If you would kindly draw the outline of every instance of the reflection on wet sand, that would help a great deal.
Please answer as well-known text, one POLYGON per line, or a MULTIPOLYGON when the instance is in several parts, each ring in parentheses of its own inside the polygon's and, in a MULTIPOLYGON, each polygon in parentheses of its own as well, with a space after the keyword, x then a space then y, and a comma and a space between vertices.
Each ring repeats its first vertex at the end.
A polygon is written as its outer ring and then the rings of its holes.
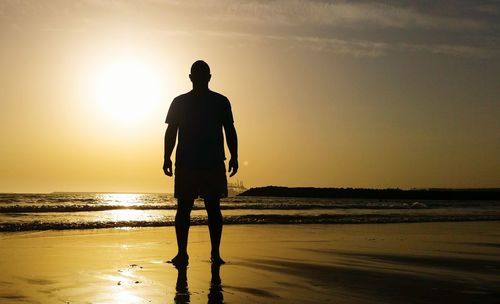
POLYGON ((208 303, 211 304, 223 303, 222 282, 221 283, 220 272, 220 264, 212 264, 211 267, 211 280, 209 292, 208 297, 208 303))
MULTIPOLYGON (((208 296, 208 304, 216 304, 223 303, 223 292, 221 280, 220 275, 220 265, 212 264, 211 269, 211 279, 208 296)), ((187 277, 187 266, 176 266, 178 273, 176 284, 176 293, 173 301, 177 304, 181 304, 190 303, 190 294, 188 286, 187 277)))
POLYGON ((176 267, 178 274, 176 284, 176 293, 174 298, 174 302, 177 304, 189 303, 190 301, 190 295, 188 287, 187 278, 187 266, 180 266, 176 267))

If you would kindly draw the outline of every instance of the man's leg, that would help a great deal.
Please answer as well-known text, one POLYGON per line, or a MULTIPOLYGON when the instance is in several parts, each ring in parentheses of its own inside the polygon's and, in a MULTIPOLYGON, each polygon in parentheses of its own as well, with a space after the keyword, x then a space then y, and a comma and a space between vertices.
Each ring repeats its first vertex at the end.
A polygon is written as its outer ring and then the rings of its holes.
POLYGON ((170 261, 174 264, 187 264, 188 260, 187 247, 188 237, 190 225, 190 214, 194 203, 194 199, 178 199, 176 216, 175 219, 175 227, 177 240, 178 250, 178 254, 170 261))
POLYGON ((221 212, 220 207, 220 201, 217 197, 217 199, 205 199, 205 208, 207 212, 208 218, 208 223, 212 248, 211 253, 211 259, 213 263, 217 264, 221 264, 225 263, 221 258, 219 249, 220 245, 223 226, 223 221, 221 212))

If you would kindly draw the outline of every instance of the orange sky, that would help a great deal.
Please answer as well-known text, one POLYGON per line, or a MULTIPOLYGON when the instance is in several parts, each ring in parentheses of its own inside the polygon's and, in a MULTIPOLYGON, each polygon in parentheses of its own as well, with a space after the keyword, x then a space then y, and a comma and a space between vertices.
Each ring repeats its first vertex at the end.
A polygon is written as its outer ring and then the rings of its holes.
POLYGON ((0 192, 101 191, 134 192, 172 192, 173 180, 162 175, 164 119, 170 103, 175 96, 190 90, 189 67, 194 60, 203 59, 212 66, 211 88, 227 96, 231 101, 240 142, 240 172, 235 176, 249 186, 275 185, 337 187, 500 187, 500 112, 499 7, 479 0, 474 6, 457 1, 452 12, 445 5, 427 6, 390 5, 370 2, 272 1, 215 1, 203 4, 195 1, 90 1, 4 1, 0 2, 0 157, 0 192))

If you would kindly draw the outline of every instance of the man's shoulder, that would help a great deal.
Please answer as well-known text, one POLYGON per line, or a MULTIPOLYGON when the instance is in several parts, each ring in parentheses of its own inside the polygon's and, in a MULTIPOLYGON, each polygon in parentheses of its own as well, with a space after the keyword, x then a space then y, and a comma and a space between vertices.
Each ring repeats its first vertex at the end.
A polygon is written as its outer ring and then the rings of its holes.
POLYGON ((172 103, 177 103, 187 99, 190 97, 191 92, 186 92, 186 93, 179 95, 178 96, 174 98, 172 103))
POLYGON ((211 90, 209 91, 211 95, 211 97, 218 99, 227 100, 228 100, 228 98, 222 94, 211 90))
MULTIPOLYGON (((184 106, 188 106, 192 104, 191 100, 192 101, 196 100, 197 98, 198 97, 194 96, 192 91, 188 92, 180 95, 174 98, 171 104, 172 105, 179 106, 183 104, 184 106)), ((209 90, 208 95, 208 99, 213 105, 213 103, 225 106, 230 105, 229 99, 225 96, 217 92, 209 90)))
POLYGON ((214 91, 210 91, 211 99, 224 104, 228 104, 230 103, 228 98, 225 96, 219 93, 214 91))

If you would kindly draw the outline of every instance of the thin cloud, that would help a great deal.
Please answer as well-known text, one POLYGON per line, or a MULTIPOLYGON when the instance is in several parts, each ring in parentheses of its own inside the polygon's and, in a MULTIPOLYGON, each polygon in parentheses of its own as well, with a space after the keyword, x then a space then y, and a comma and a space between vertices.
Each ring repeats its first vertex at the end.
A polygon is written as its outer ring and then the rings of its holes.
POLYGON ((438 44, 434 45, 412 44, 401 44, 400 47, 405 50, 420 51, 436 54, 452 55, 453 56, 473 58, 487 58, 499 55, 500 50, 481 47, 470 46, 462 45, 456 45, 438 44))
POLYGON ((248 40, 242 43, 257 43, 261 41, 279 41, 291 49, 308 49, 312 51, 333 53, 358 57, 381 57, 393 52, 418 52, 472 58, 486 58, 499 55, 499 46, 495 39, 499 26, 490 18, 479 18, 477 14, 481 16, 491 16, 498 13, 500 7, 486 3, 469 4, 470 9, 466 9, 460 2, 450 5, 455 9, 447 11, 445 5, 431 7, 410 2, 404 6, 397 3, 357 2, 345 1, 331 2, 296 0, 258 1, 224 0, 201 2, 192 0, 176 1, 170 0, 116 1, 94 0, 69 1, 57 0, 40 2, 27 0, 22 2, 0 1, 0 13, 15 25, 16 30, 34 30, 49 32, 80 33, 120 29, 111 22, 122 22, 127 25, 125 31, 171 34, 179 36, 188 35, 219 35, 226 39, 243 37, 248 40), (195 31, 197 26, 202 26, 206 31, 195 31), (51 16, 46 18, 37 18, 40 16, 51 16))
MULTIPOLYGON (((104 10, 109 15, 143 16, 148 15, 166 18, 180 12, 188 19, 216 21, 222 23, 227 22, 261 24, 269 26, 294 25, 349 27, 362 27, 369 26, 383 28, 411 29, 468 30, 479 30, 489 27, 488 21, 462 14, 451 15, 448 11, 441 9, 431 13, 418 8, 418 2, 401 5, 388 3, 343 1, 331 2, 300 0, 253 1, 227 0, 207 1, 203 2, 191 0, 178 1, 172 0, 148 0, 138 1, 116 0, 111 1, 97 0, 63 1, 59 0, 45 1, 26 0, 21 2, 13 1, 0 2, 0 11, 3 15, 11 13, 36 16, 41 11, 54 15, 52 16, 77 14, 82 11, 100 13, 104 10)), ((494 14, 498 12, 499 6, 480 4, 475 6, 471 3, 469 11, 484 12, 488 14, 494 14)))
POLYGON ((450 16, 446 14, 431 14, 420 11, 416 7, 396 5, 385 3, 324 2, 318 1, 292 0, 282 0, 265 2, 259 1, 233 1, 223 0, 206 2, 190 1, 151 1, 153 2, 174 5, 204 12, 203 17, 221 22, 232 21, 230 22, 275 25, 299 25, 355 27, 373 26, 383 28, 412 29, 424 29, 477 30, 485 28, 489 25, 484 21, 463 16, 450 16))
POLYGON ((361 40, 349 40, 330 38, 299 36, 289 35, 291 36, 268 35, 234 32, 210 32, 197 32, 191 35, 206 35, 220 37, 224 37, 224 39, 234 39, 243 40, 247 43, 257 43, 265 41, 275 42, 279 42, 281 46, 285 46, 289 49, 306 49, 319 52, 327 52, 358 57, 379 57, 384 55, 389 48, 389 45, 385 43, 361 40))
MULTIPOLYGON (((366 57, 375 58, 390 55, 391 52, 419 52, 468 58, 487 58, 500 55, 500 50, 496 49, 455 44, 429 44, 393 43, 363 40, 351 40, 343 39, 290 35, 286 36, 257 34, 237 32, 213 31, 191 31, 189 32, 175 32, 175 35, 192 36, 208 36, 212 38, 232 39, 240 41, 245 41, 245 44, 252 44, 270 42, 279 42, 281 46, 285 46, 289 49, 306 49, 319 52, 327 52, 356 57, 366 57)), ((163 33, 170 36, 170 32, 163 33)))

